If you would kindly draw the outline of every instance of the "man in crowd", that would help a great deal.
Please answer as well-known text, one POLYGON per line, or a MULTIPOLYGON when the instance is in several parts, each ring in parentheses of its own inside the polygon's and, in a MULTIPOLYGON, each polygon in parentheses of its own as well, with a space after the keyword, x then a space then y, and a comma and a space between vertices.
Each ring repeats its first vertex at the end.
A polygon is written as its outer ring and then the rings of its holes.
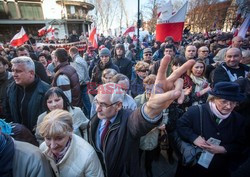
POLYGON ((13 78, 11 74, 8 70, 9 68, 9 61, 5 58, 1 56, 0 57, 0 118, 5 118, 6 116, 4 112, 4 105, 6 102, 6 95, 8 86, 10 85, 13 80, 13 78))
POLYGON ((215 69, 215 68, 212 64, 214 63, 213 59, 210 57, 209 56, 209 50, 207 46, 203 46, 199 48, 198 51, 198 59, 202 59, 206 66, 205 75, 206 78, 209 79, 209 76, 213 69, 215 69))
MULTIPOLYGON (((35 60, 33 60, 35 67, 35 73, 37 76, 41 78, 41 80, 42 80, 47 83, 50 83, 50 81, 48 77, 45 69, 43 65, 39 62, 35 60)), ((27 48, 23 47, 19 47, 17 50, 17 55, 18 57, 25 56, 30 57, 30 54, 27 48)))
POLYGON ((79 78, 75 69, 69 64, 68 59, 68 54, 66 50, 62 48, 58 48, 55 52, 55 66, 56 64, 55 72, 56 72, 52 82, 52 86, 56 86, 62 89, 64 93, 72 104, 74 106, 76 106, 81 107, 81 103, 80 94, 81 96, 80 87, 79 78))
POLYGON ((195 59, 197 54, 197 48, 193 45, 187 45, 186 48, 185 52, 185 56, 186 60, 195 59))
POLYGON ((224 48, 220 50, 219 51, 215 57, 213 59, 214 61, 219 63, 223 62, 223 60, 227 50, 230 48, 237 48, 241 50, 242 52, 242 47, 241 49, 243 42, 243 38, 241 36, 237 36, 233 38, 232 41, 232 45, 227 48, 224 48))
POLYGON ((128 176, 142 176, 139 165, 139 156, 138 152, 139 148, 139 138, 144 135, 160 123, 162 115, 162 110, 168 107, 174 100, 178 99, 179 103, 183 101, 181 94, 182 93, 183 81, 179 77, 184 73, 194 64, 193 59, 187 62, 177 70, 167 80, 165 75, 167 66, 170 61, 170 56, 166 56, 162 61, 157 77, 155 86, 149 101, 142 106, 131 113, 131 111, 122 109, 122 105, 124 96, 124 92, 121 91, 118 85, 110 83, 99 86, 97 95, 95 101, 97 114, 92 118, 89 127, 89 142, 95 148, 104 170, 107 177, 128 176))
POLYGON ((79 41, 79 37, 76 32, 76 30, 72 30, 72 33, 69 38, 69 42, 75 42, 79 41))
POLYGON ((12 74, 15 82, 10 85, 7 92, 6 103, 5 112, 6 110, 7 120, 9 122, 13 122, 22 124, 27 127, 30 131, 34 131, 34 126, 36 125, 38 116, 46 110, 43 107, 44 99, 44 95, 49 88, 50 87, 47 83, 43 82, 40 78, 35 76, 35 64, 31 58, 24 56, 26 57, 17 57, 11 60, 12 66, 12 74))
POLYGON ((77 47, 71 47, 69 50, 69 54, 71 57, 73 61, 69 64, 74 67, 78 75, 81 88, 82 98, 83 103, 85 110, 86 108, 85 115, 88 116, 91 108, 91 105, 88 94, 87 93, 87 82, 89 82, 88 67, 87 63, 79 54, 77 47))
POLYGON ((37 177, 52 177, 53 175, 51 168, 48 162, 45 157, 39 149, 39 148, 28 143, 14 140, 13 138, 6 134, 5 133, 7 132, 2 131, 1 125, 0 128, 0 170, 0 176, 3 177, 18 177, 22 176, 37 177))
POLYGON ((214 71, 213 80, 213 84, 215 84, 222 81, 229 81, 233 82, 237 80, 239 78, 245 78, 247 73, 248 71, 249 73, 249 67, 245 65, 240 63, 240 62, 242 55, 242 54, 239 48, 231 48, 227 50, 225 57, 225 62, 221 63, 214 71))
MULTIPOLYGON (((172 44, 167 44, 163 50, 164 51, 164 55, 169 55, 171 56, 171 60, 172 62, 172 60, 176 53, 176 49, 174 45, 172 44)), ((158 71, 160 66, 161 60, 159 60, 155 62, 153 66, 153 67, 150 68, 150 72, 148 73, 152 74, 157 75, 158 71)), ((167 70, 167 75, 169 76, 171 72, 171 63, 170 61, 170 63, 167 70)))
POLYGON ((115 54, 113 60, 112 60, 114 64, 118 66, 120 71, 120 73, 125 75, 130 79, 131 79, 132 69, 132 63, 129 59, 125 58, 125 49, 123 44, 117 44, 115 47, 115 54))

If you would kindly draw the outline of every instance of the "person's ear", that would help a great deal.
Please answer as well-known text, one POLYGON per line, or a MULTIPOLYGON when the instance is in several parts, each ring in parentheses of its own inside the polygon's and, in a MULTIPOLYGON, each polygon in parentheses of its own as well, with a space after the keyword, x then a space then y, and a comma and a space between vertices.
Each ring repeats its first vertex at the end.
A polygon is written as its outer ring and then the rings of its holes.
POLYGON ((117 105, 117 111, 120 111, 122 108, 122 102, 118 102, 117 105))
POLYGON ((8 66, 10 65, 6 64, 4 66, 6 70, 10 67, 8 66))

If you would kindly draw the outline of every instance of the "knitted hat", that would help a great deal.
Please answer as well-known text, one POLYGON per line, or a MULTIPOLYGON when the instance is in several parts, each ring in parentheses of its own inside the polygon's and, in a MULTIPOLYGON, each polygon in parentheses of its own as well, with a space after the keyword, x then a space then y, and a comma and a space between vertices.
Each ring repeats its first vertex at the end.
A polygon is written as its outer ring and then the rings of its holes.
POLYGON ((110 58, 111 54, 111 53, 109 49, 108 48, 104 48, 100 50, 99 55, 100 57, 105 56, 109 56, 110 58))
POLYGON ((245 97, 243 93, 240 92, 240 87, 238 83, 228 82, 218 82, 220 83, 216 83, 212 91, 209 92, 210 94, 219 98, 220 98, 231 101, 239 101, 237 102, 243 101, 245 97))

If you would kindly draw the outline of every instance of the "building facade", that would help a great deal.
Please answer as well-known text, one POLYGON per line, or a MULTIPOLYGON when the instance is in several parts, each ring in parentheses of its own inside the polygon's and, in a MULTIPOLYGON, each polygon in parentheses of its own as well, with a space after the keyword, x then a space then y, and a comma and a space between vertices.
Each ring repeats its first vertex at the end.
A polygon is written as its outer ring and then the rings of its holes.
POLYGON ((46 25, 47 26, 51 25, 56 29, 54 34, 55 38, 62 39, 70 34, 74 28, 79 35, 83 32, 87 32, 90 30, 90 26, 93 21, 91 17, 92 16, 88 16, 88 12, 94 9, 94 5, 90 3, 86 0, 0 0, 0 41, 7 42, 20 30, 22 25, 27 33, 28 34, 32 34, 33 36, 37 36, 38 30, 46 25))

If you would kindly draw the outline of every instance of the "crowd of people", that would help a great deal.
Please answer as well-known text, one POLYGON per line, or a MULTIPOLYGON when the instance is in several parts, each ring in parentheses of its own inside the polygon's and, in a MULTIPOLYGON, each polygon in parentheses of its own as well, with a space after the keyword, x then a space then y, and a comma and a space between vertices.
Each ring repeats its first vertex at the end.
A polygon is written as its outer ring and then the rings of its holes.
MULTIPOLYGON (((165 160, 172 164, 177 163, 175 177, 243 177, 248 176, 250 167, 250 119, 249 115, 250 101, 250 35, 244 38, 227 33, 206 35, 205 34, 184 34, 182 42, 177 42, 169 35, 163 43, 147 36, 138 46, 137 41, 128 36, 115 38, 99 36, 98 40, 99 48, 95 49, 84 36, 81 40, 85 40, 85 47, 83 51, 79 51, 77 47, 73 46, 68 51, 63 48, 56 48, 52 45, 40 46, 25 44, 16 48, 6 44, 0 48, 0 176, 6 177, 11 176, 48 177, 52 176, 65 177, 69 176, 110 177, 126 176, 135 177, 143 176, 148 177, 154 177, 152 166, 153 161, 157 161, 162 151, 168 152, 165 160), (178 140, 188 143, 201 150, 197 161, 191 165, 184 164, 183 153, 178 147, 178 140), (206 161, 206 165, 202 164, 201 160, 206 161)), ((74 34, 75 41, 79 40, 79 36, 74 34)))

